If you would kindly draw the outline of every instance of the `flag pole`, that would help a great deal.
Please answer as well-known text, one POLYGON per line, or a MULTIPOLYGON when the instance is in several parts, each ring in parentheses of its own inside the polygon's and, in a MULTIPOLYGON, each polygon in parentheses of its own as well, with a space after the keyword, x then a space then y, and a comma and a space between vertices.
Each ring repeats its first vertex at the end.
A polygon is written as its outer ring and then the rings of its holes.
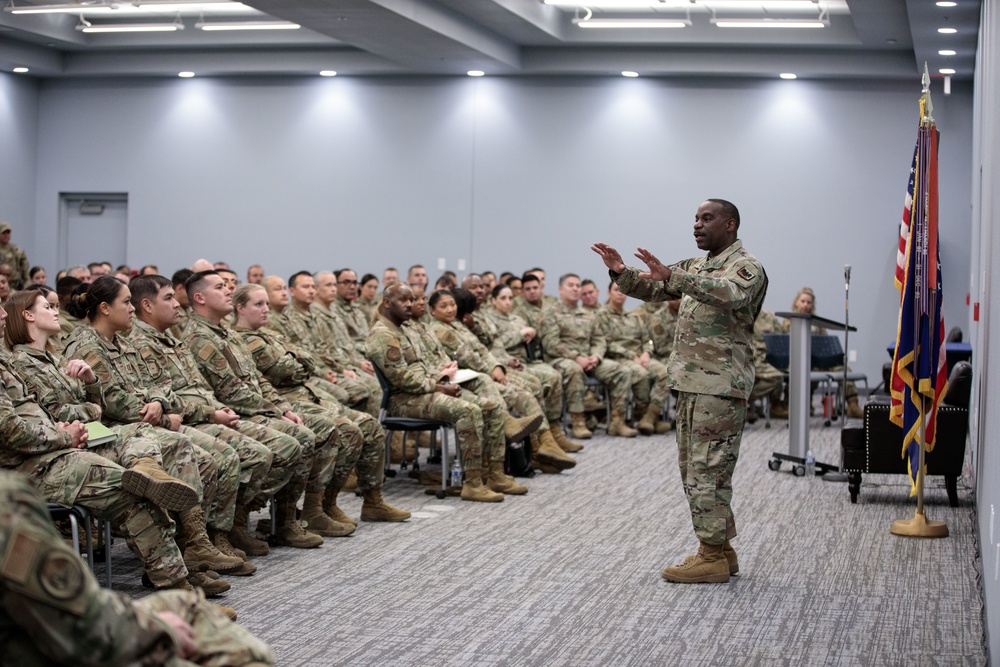
MULTIPOLYGON (((917 391, 920 403, 919 416, 919 424, 916 436, 918 451, 918 467, 916 479, 917 506, 913 518, 907 520, 903 519, 894 521, 890 529, 891 534, 902 536, 929 538, 947 537, 949 533, 947 525, 943 522, 927 520, 924 508, 926 412, 927 398, 917 391)), ((921 126, 924 127, 933 122, 930 98, 930 78, 926 62, 922 82, 921 126)), ((919 341, 920 317, 920 310, 915 308, 913 321, 914 333, 914 341, 919 341)), ((936 322, 929 327, 931 334, 931 341, 921 341, 919 345, 930 345, 933 350, 938 329, 936 322)), ((930 291, 930 314, 936 313, 937 289, 930 291)), ((929 219, 927 192, 922 190, 924 197, 920 205, 925 207, 925 220, 929 219)), ((925 281, 936 280, 936 275, 932 279, 925 270, 924 275, 925 281)), ((933 397, 930 402, 932 411, 935 407, 933 397)), ((911 228, 911 243, 915 231, 911 228)))

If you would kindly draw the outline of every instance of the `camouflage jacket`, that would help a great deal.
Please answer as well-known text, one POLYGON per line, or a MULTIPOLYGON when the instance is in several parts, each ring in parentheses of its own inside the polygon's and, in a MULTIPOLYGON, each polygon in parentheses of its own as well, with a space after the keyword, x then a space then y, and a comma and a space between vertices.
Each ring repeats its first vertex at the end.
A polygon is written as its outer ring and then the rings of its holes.
POLYGON ((415 321, 411 320, 403 323, 401 329, 417 351, 420 358, 426 361, 431 368, 442 367, 451 361, 448 354, 442 347, 423 321, 415 321))
POLYGON ((30 268, 28 260, 23 250, 17 245, 13 243, 9 243, 6 247, 0 247, 0 263, 6 263, 12 267, 11 286, 12 289, 23 289, 30 281, 30 268))
POLYGON ((151 382, 171 394, 172 401, 171 412, 181 415, 184 424, 200 424, 213 423, 215 411, 225 407, 216 397, 211 387, 199 370, 187 345, 168 332, 160 332, 148 324, 137 319, 131 333, 130 338, 146 364, 151 382))
POLYGON ((705 256, 688 259, 671 266, 672 274, 666 282, 638 278, 639 270, 629 266, 619 275, 611 274, 624 293, 646 301, 660 301, 681 298, 674 349, 668 362, 669 386, 680 391, 747 399, 754 383, 753 326, 766 294, 768 280, 762 265, 737 241, 714 257, 705 256))
POLYGON ((755 320, 754 327, 754 352, 756 363, 766 363, 767 349, 764 334, 780 334, 784 333, 784 326, 782 320, 776 317, 772 312, 762 309, 755 320))
POLYGON ((221 325, 215 325, 201 315, 193 314, 187 330, 185 339, 199 369, 208 382, 218 400, 242 416, 256 416, 281 417, 293 407, 259 374, 252 356, 242 341, 240 335, 221 325))
POLYGON ((104 399, 101 382, 86 383, 63 372, 64 363, 58 355, 50 352, 37 350, 27 345, 16 345, 11 358, 12 366, 28 388, 35 396, 38 403, 55 421, 68 422, 78 420, 84 423, 101 419, 104 399))
POLYGON ((416 347, 410 336, 419 336, 415 329, 410 328, 411 335, 380 314, 370 328, 366 344, 367 356, 384 374, 394 393, 419 395, 433 392, 437 384, 444 381, 440 372, 440 366, 421 354, 421 348, 416 347))
POLYGON ((303 384, 311 378, 320 367, 308 352, 288 343, 277 334, 263 329, 253 330, 234 326, 234 331, 240 336, 253 359, 257 369, 274 388, 278 389, 298 386, 303 384))
POLYGON ((71 335, 78 327, 87 325, 87 323, 71 315, 61 307, 58 312, 60 325, 60 334, 56 337, 50 339, 56 350, 61 352, 65 347, 69 340, 71 335))
POLYGON ((351 302, 336 296, 332 306, 332 312, 340 319, 347 331, 358 353, 364 356, 366 348, 366 341, 369 330, 369 325, 365 318, 364 313, 351 302))
POLYGON ((507 370, 480 341, 472 332, 461 323, 456 321, 449 324, 436 320, 428 328, 429 332, 434 336, 443 350, 456 361, 461 368, 467 368, 488 375, 492 373, 493 369, 498 367, 507 370))
POLYGON ((381 301, 381 299, 377 299, 370 302, 359 296, 355 302, 355 307, 361 310, 364 315, 366 322, 371 323, 381 301))
POLYGON ((290 303, 281 313, 273 309, 269 310, 268 322, 264 325, 267 329, 280 335, 287 340, 296 339, 303 334, 301 330, 294 330, 290 327, 287 312, 292 307, 290 303))
POLYGON ((66 349, 66 357, 81 359, 90 365, 102 386, 104 394, 102 421, 109 424, 125 424, 142 421, 141 412, 146 404, 157 400, 164 405, 164 412, 158 425, 168 429, 170 425, 168 414, 173 401, 169 389, 154 386, 150 379, 150 372, 138 351, 126 338, 116 333, 112 340, 105 339, 94 327, 80 327, 66 349))
POLYGON ((513 300, 513 308, 512 312, 524 319, 527 324, 539 331, 546 307, 544 300, 540 305, 530 304, 524 298, 519 296, 513 300))
POLYGON ((607 349, 606 356, 610 359, 633 360, 644 352, 652 352, 653 347, 644 318, 638 312, 628 313, 615 311, 608 305, 604 305, 598 311, 596 317, 598 325, 603 333, 607 342, 607 349))
POLYGON ((524 340, 521 330, 529 325, 519 316, 513 313, 503 314, 494 308, 489 311, 485 318, 491 322, 496 333, 491 350, 495 357, 507 366, 512 358, 516 358, 525 364, 529 362, 524 340))
MULTIPOLYGON (((167 625, 152 613, 123 595, 100 587, 83 560, 70 548, 55 530, 43 500, 19 474, 0 472, 0 634, 3 663, 23 667, 70 665, 77 667, 102 667, 111 665, 149 666, 167 664, 175 654, 175 640, 167 625)), ((191 593, 192 599, 201 599, 200 594, 191 593)))
POLYGON ((486 310, 481 304, 473 314, 473 318, 472 325, 465 327, 487 348, 492 348, 494 339, 497 335, 496 326, 486 315, 486 310))
POLYGON ((172 326, 169 331, 175 337, 179 339, 183 338, 185 330, 189 321, 191 313, 190 308, 181 307, 179 310, 179 318, 178 323, 172 326))
POLYGON ((652 344, 654 357, 664 360, 668 358, 673 348, 677 318, 665 302, 647 302, 633 312, 642 316, 645 320, 652 344))
POLYGON ((315 352, 325 365, 335 371, 340 372, 347 368, 358 369, 365 356, 357 348, 343 323, 329 308, 318 302, 314 302, 311 306, 311 310, 314 320, 317 343, 317 348, 315 352))
POLYGON ((591 356, 604 357, 607 349, 606 340, 594 316, 586 313, 580 305, 568 306, 560 302, 546 310, 539 333, 545 355, 550 359, 562 358, 573 359, 579 356, 591 356))
POLYGON ((34 396, 12 367, 9 353, 4 350, 0 354, 0 382, 4 391, 0 391, 0 468, 16 468, 30 458, 32 463, 40 465, 71 450, 71 435, 58 428, 56 424, 36 401, 34 396), (39 455, 49 455, 41 458, 31 458, 39 455))

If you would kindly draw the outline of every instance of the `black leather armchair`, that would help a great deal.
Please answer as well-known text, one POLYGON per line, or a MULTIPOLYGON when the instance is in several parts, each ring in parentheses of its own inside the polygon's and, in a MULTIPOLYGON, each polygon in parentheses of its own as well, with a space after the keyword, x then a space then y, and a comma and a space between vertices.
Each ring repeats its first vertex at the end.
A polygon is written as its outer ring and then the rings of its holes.
MULTIPOLYGON (((866 405, 863 428, 848 428, 842 431, 842 445, 844 452, 844 470, 848 475, 848 485, 852 503, 856 503, 860 490, 863 474, 907 474, 906 460, 902 456, 903 433, 901 428, 889 421, 889 397, 872 397, 866 405)), ((968 408, 971 389, 972 365, 964 361, 956 364, 949 379, 949 388, 938 411, 937 436, 934 450, 926 454, 927 475, 944 475, 950 506, 958 507, 957 480, 962 475, 968 431, 968 408)))

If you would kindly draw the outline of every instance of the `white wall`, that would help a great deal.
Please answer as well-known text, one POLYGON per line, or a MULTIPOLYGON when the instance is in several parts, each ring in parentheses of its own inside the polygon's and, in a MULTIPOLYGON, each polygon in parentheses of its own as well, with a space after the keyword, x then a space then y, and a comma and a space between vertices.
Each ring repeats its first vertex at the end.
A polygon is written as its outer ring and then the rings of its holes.
POLYGON ((29 261, 35 259, 35 209, 38 97, 36 79, 0 71, 0 221, 8 221, 12 226, 12 242, 22 247, 28 255, 29 261))
MULTIPOLYGON (((54 238, 58 192, 128 191, 130 211, 128 259, 134 266, 153 261, 168 272, 200 256, 228 261, 240 271, 254 261, 279 274, 349 265, 362 272, 423 262, 435 278, 439 256, 454 270, 460 257, 477 270, 521 270, 538 264, 548 269, 550 293, 559 274, 571 270, 604 283, 605 272, 588 245, 601 239, 627 250, 644 244, 669 262, 697 254, 689 228, 697 205, 707 197, 729 198, 742 209, 744 244, 763 261, 771 279, 768 309, 787 310, 798 286, 809 284, 817 290, 820 315, 843 319, 843 266, 853 265, 852 321, 860 330, 850 343, 860 356, 854 365, 877 383, 887 344, 894 339, 898 298, 892 284, 897 230, 916 129, 919 84, 797 81, 718 81, 594 79, 340 78, 332 79, 50 80, 41 85, 36 222, 40 238, 54 238)), ((942 132, 942 236, 947 324, 965 323, 970 209, 971 91, 959 83, 949 98, 936 89, 935 110, 942 132)), ((39 261, 54 263, 55 247, 38 248, 39 261)))

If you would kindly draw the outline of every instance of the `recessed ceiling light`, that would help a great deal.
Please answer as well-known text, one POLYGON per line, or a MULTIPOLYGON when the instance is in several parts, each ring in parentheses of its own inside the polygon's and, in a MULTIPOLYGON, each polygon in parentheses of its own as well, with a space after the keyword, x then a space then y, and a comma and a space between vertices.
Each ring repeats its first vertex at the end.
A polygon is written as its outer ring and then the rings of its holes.
POLYGON ((332 70, 324 70, 319 72, 320 76, 327 77, 333 77, 337 76, 337 72, 332 70))
POLYGON ((938 28, 938 32, 942 34, 953 34, 957 32, 957 29, 953 28, 938 28))
POLYGON ((956 70, 952 68, 941 68, 940 70, 939 68, 939 73, 947 75, 952 75, 956 73, 956 70))
POLYGON ((938 50, 938 54, 942 56, 952 56, 956 55, 956 51, 948 49, 938 50))
POLYGON ((183 71, 178 73, 179 78, 191 78, 195 76, 195 73, 190 71, 183 71))
POLYGON ((14 67, 12 71, 15 73, 26 73, 30 70, 26 67, 14 67))
POLYGON ((639 76, 638 72, 633 71, 629 71, 625 70, 627 71, 622 71, 621 74, 624 77, 631 78, 635 78, 639 76))
POLYGON ((789 80, 793 80, 797 78, 797 75, 793 73, 789 73, 785 72, 787 73, 782 73, 778 76, 782 79, 789 80))
POLYGON ((471 77, 480 77, 484 76, 485 72, 480 70, 471 70, 467 72, 467 75, 471 77))
POLYGON ((957 6, 957 2, 951 1, 947 1, 944 0, 936 2, 936 5, 940 7, 953 7, 957 6))

